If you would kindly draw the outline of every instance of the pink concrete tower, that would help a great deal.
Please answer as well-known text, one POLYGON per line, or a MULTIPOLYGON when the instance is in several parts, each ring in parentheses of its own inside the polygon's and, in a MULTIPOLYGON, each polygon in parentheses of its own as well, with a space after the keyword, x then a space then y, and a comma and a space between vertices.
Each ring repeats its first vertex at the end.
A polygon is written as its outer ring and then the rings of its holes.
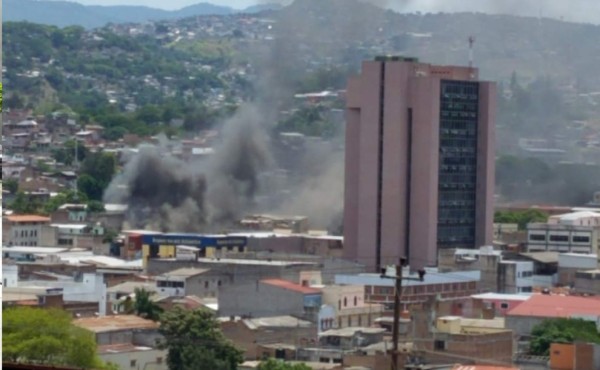
POLYGON ((494 176, 494 139, 496 90, 494 83, 478 81, 478 69, 458 66, 437 66, 420 63, 414 58, 382 57, 363 63, 361 75, 349 80, 347 92, 347 107, 344 232, 344 248, 346 258, 366 264, 374 269, 397 262, 400 256, 407 256, 412 268, 436 265, 439 249, 475 248, 492 243, 494 176))

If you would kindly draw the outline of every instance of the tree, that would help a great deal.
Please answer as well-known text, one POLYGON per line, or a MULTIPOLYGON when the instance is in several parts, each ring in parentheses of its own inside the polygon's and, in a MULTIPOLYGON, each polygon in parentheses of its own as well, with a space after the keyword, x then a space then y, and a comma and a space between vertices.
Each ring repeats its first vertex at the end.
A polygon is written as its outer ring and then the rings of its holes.
POLYGON ((294 364, 271 358, 260 363, 257 370, 310 370, 310 367, 302 363, 294 363, 294 364))
POLYGON ((2 341, 2 349, 3 359, 13 362, 26 362, 50 365, 62 365, 83 368, 100 368, 104 366, 96 354, 96 345, 93 333, 77 327, 72 324, 70 314, 65 311, 54 309, 46 309, 26 307, 15 307, 3 310, 2 341))
POLYGON ((595 322, 579 319, 573 319, 562 318, 556 319, 545 320, 532 328, 532 339, 530 343, 530 353, 534 355, 548 356, 551 343, 571 343, 578 341, 600 343, 600 335, 597 330, 595 322))
POLYGON ((238 349, 229 341, 225 338, 220 330, 218 322, 212 312, 206 309, 202 309, 191 311, 185 311, 180 306, 161 315, 161 324, 159 330, 164 337, 164 341, 160 343, 160 348, 168 350, 167 362, 170 370, 237 370, 237 365, 243 361, 243 352, 238 349))
POLYGON ((548 219, 548 215, 541 210, 531 209, 521 211, 499 211, 495 213, 494 218, 494 223, 514 223, 518 224, 519 229, 523 230, 527 228, 527 224, 535 222, 546 222, 548 219))
POLYGON ((151 296, 156 292, 151 292, 146 290, 142 288, 135 288, 134 292, 135 294, 135 300, 133 305, 133 309, 136 315, 155 321, 158 321, 163 311, 163 309, 151 300, 151 296))
POLYGON ((64 204, 71 203, 78 203, 82 202, 84 203, 88 200, 85 194, 77 191, 69 190, 68 191, 64 191, 50 198, 43 206, 43 214, 49 214, 55 211, 64 204))
POLYGON ((13 194, 17 193, 18 189, 19 183, 17 179, 10 178, 3 181, 3 187, 7 189, 11 194, 13 194))
POLYGON ((116 159, 113 154, 105 153, 90 153, 83 162, 82 167, 81 174, 78 180, 78 187, 80 191, 87 195, 90 200, 101 200, 103 195, 104 190, 109 185, 112 178, 116 171, 116 159))

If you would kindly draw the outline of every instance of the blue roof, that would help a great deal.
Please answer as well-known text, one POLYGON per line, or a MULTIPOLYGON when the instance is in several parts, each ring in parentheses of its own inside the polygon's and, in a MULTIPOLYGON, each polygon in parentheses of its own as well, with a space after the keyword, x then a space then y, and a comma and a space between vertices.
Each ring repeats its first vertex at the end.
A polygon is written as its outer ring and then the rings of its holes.
MULTIPOLYGON (((407 280, 403 280, 402 285, 405 286, 413 286, 439 284, 458 283, 478 281, 481 279, 481 271, 460 271, 444 273, 434 272, 428 272, 424 275, 424 281, 407 280)), ((362 273, 364 274, 346 275, 335 275, 335 284, 350 285, 381 286, 394 286, 395 282, 394 279, 386 278, 381 278, 380 274, 370 273, 362 273)), ((411 275, 410 278, 418 276, 416 275, 411 275)))

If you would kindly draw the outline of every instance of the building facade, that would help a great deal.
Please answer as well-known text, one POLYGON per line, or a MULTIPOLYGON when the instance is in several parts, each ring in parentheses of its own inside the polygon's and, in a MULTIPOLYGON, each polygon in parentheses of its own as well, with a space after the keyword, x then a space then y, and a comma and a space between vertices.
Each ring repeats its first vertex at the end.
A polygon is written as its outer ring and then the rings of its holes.
POLYGON ((13 215, 3 217, 3 244, 11 246, 38 246, 42 237, 42 227, 50 224, 50 218, 36 215, 13 215))
POLYGON ((566 253, 581 253, 596 254, 598 250, 598 245, 600 242, 600 213, 584 211, 552 216, 551 216, 547 223, 532 223, 527 225, 527 250, 531 252, 540 251, 552 251, 566 253))
POLYGON ((434 66, 406 58, 378 58, 363 63, 361 75, 349 81, 347 90, 346 163, 345 176, 344 251, 346 257, 374 268, 396 263, 401 256, 407 256, 412 267, 436 265, 438 249, 473 248, 491 244, 493 235, 494 135, 495 95, 495 83, 479 81, 477 68, 434 66))

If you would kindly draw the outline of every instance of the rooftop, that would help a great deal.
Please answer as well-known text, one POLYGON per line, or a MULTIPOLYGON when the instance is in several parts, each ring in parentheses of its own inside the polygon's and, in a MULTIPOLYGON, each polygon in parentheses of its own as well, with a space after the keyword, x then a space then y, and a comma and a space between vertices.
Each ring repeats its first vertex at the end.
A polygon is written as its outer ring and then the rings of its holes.
POLYGON ((593 299, 585 297, 557 295, 545 295, 532 295, 529 299, 513 309, 507 314, 510 316, 523 316, 546 317, 552 318, 563 317, 567 318, 572 317, 593 316, 595 317, 600 316, 600 300, 593 299))
POLYGON ((123 293, 130 294, 134 293, 136 288, 144 289, 147 291, 156 291, 156 283, 151 283, 132 281, 128 281, 123 283, 113 286, 107 289, 107 293, 123 293))
MULTIPOLYGON (((403 281, 403 286, 413 286, 439 284, 458 283, 479 281, 481 276, 481 271, 461 271, 459 272, 442 273, 436 272, 427 272, 424 278, 424 282, 411 280, 403 281)), ((370 273, 360 273, 362 274, 348 275, 335 275, 335 284, 354 285, 379 286, 394 286, 395 282, 393 279, 381 278, 380 274, 370 273)))
POLYGON ((275 286, 288 290, 294 291, 299 293, 308 294, 320 294, 321 290, 301 285, 290 281, 279 279, 265 279, 260 281, 263 282, 261 283, 270 285, 275 286))
POLYGON ((529 299, 531 295, 512 294, 492 293, 485 293, 481 294, 476 294, 471 296, 472 298, 477 299, 492 300, 521 301, 525 301, 529 299))
POLYGON ((9 215, 11 216, 6 216, 6 219, 11 222, 17 222, 15 223, 24 222, 50 222, 50 218, 48 217, 41 216, 37 215, 9 215))
POLYGON ((554 263, 558 263, 559 253, 560 252, 530 252, 528 253, 523 253, 519 254, 530 259, 537 262, 547 264, 554 263))
POLYGON ((372 334, 378 334, 383 333, 387 330, 383 328, 361 327, 349 327, 345 328, 339 329, 334 329, 328 330, 319 334, 319 336, 330 336, 347 337, 351 337, 357 333, 372 334))
POLYGON ((114 315, 112 316, 96 317, 75 319, 73 322, 75 325, 93 332, 98 333, 126 330, 139 329, 158 329, 159 324, 153 321, 144 319, 135 315, 114 315))
POLYGON ((100 354, 111 354, 126 353, 146 351, 153 350, 153 348, 149 347, 136 346, 136 345, 129 343, 122 343, 118 344, 99 345, 96 350, 100 354))
POLYGON ((295 328, 300 327, 309 327, 313 325, 310 322, 296 318, 292 316, 287 316, 279 316, 259 318, 255 318, 247 319, 243 320, 246 325, 251 329, 255 329, 263 327, 291 327, 295 328))
POLYGON ((307 265, 314 265, 316 264, 311 262, 295 261, 266 260, 250 259, 241 259, 219 258, 220 259, 212 258, 199 258, 198 262, 208 263, 223 264, 251 265, 279 266, 284 266, 307 265))
POLYGON ((167 278, 174 277, 187 278, 192 277, 203 274, 211 270, 207 269, 191 268, 179 268, 181 269, 174 270, 163 274, 158 277, 161 278, 167 278))

